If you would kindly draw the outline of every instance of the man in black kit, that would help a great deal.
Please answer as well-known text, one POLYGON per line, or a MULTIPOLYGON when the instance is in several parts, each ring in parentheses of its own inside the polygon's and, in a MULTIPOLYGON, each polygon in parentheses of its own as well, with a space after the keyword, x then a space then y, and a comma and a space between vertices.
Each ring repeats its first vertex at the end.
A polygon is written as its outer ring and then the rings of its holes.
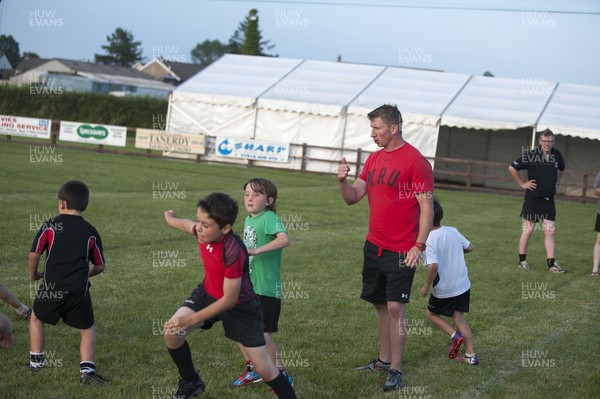
POLYGON ((528 244, 536 223, 540 222, 544 232, 548 271, 554 273, 564 273, 568 270, 562 268, 555 260, 555 224, 556 212, 554 200, 556 189, 564 173, 565 167, 564 158, 558 150, 554 149, 555 139, 554 133, 549 128, 540 133, 539 146, 525 152, 508 167, 509 172, 520 187, 526 190, 521 214, 523 226, 519 244, 519 267, 523 269, 529 269, 529 265, 526 260, 526 255, 528 244), (526 180, 522 180, 520 170, 526 170, 526 180))

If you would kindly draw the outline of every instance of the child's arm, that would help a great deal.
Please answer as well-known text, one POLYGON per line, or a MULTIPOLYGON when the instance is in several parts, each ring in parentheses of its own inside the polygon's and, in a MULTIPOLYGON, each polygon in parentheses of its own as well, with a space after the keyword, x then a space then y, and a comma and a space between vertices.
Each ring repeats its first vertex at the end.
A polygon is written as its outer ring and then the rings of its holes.
POLYGON ((171 227, 175 228, 189 234, 193 234, 193 229, 195 222, 189 219, 176 218, 176 212, 172 210, 168 210, 164 212, 165 222, 171 227))
POLYGON ((464 254, 472 252, 474 248, 473 248, 472 244, 469 244, 469 246, 467 248, 463 249, 464 254))
POLYGON ((33 281, 39 280, 44 275, 38 269, 40 259, 42 255, 35 252, 30 252, 28 258, 28 272, 30 280, 33 281))
POLYGON ((433 263, 429 265, 428 264, 426 278, 423 286, 420 290, 421 295, 424 297, 427 295, 434 280, 438 270, 438 265, 437 263, 433 263))
POLYGON ((248 248, 248 253, 253 256, 261 254, 267 252, 273 251, 284 248, 289 246, 291 242, 287 233, 283 232, 276 233, 276 238, 272 241, 260 247, 256 248, 248 248))
POLYGON ((165 323, 165 329, 183 329, 199 325, 201 326, 205 320, 209 320, 219 315, 235 306, 239 297, 242 277, 233 279, 227 278, 224 279, 223 288, 224 295, 215 302, 203 309, 188 316, 174 318, 165 323))
POLYGON ((104 265, 92 265, 92 267, 90 267, 88 275, 90 277, 92 277, 101 273, 105 270, 105 269, 104 265))

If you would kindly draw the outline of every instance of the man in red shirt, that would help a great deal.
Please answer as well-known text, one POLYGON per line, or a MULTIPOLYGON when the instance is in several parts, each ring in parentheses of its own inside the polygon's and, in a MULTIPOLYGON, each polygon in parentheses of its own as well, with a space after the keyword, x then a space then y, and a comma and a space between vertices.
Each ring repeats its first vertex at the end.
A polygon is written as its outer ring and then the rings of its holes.
POLYGON ((357 369, 387 371, 389 376, 382 387, 384 391, 398 390, 403 386, 401 366, 406 339, 406 304, 409 300, 415 269, 421 259, 427 237, 432 227, 433 215, 432 201, 434 185, 431 165, 419 151, 404 140, 401 132, 402 120, 400 112, 395 105, 383 105, 368 114, 373 141, 382 149, 369 156, 361 173, 351 186, 346 180, 350 169, 344 157, 337 174, 342 197, 348 205, 353 205, 367 195, 370 209, 369 226, 364 249, 363 284, 361 298, 373 304, 376 312, 380 348, 379 357, 357 369))

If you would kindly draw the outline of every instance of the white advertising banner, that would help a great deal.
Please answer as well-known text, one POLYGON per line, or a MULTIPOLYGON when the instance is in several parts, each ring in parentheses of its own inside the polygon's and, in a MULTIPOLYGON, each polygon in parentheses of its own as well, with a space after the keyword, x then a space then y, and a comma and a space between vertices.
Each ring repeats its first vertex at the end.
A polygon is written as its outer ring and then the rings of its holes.
POLYGON ((285 144, 273 142, 259 141, 248 139, 221 136, 217 136, 215 144, 215 155, 233 158, 238 158, 261 161, 284 162, 288 162, 290 151, 290 143, 285 144))
POLYGON ((184 134, 158 130, 154 130, 138 128, 136 132, 135 148, 139 148, 187 153, 205 155, 205 134, 184 134))
POLYGON ((86 123, 62 121, 60 125, 60 131, 59 140, 64 141, 102 145, 125 147, 126 143, 127 128, 119 126, 101 125, 86 123))
POLYGON ((20 136, 24 137, 49 139, 51 131, 51 120, 4 115, 0 115, 0 134, 15 136, 20 136))

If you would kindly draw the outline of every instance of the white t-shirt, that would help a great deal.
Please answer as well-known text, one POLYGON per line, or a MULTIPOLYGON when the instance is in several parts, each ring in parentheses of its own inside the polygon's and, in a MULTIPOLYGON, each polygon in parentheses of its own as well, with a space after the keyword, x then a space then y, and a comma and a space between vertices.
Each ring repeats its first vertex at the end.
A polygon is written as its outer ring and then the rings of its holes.
POLYGON ((441 227, 431 231, 427 239, 427 245, 425 253, 425 264, 428 266, 435 263, 438 264, 438 274, 433 283, 433 295, 438 298, 448 298, 458 296, 470 289, 470 281, 468 277, 468 272, 464 257, 464 250, 471 244, 455 227, 441 226, 441 227))

